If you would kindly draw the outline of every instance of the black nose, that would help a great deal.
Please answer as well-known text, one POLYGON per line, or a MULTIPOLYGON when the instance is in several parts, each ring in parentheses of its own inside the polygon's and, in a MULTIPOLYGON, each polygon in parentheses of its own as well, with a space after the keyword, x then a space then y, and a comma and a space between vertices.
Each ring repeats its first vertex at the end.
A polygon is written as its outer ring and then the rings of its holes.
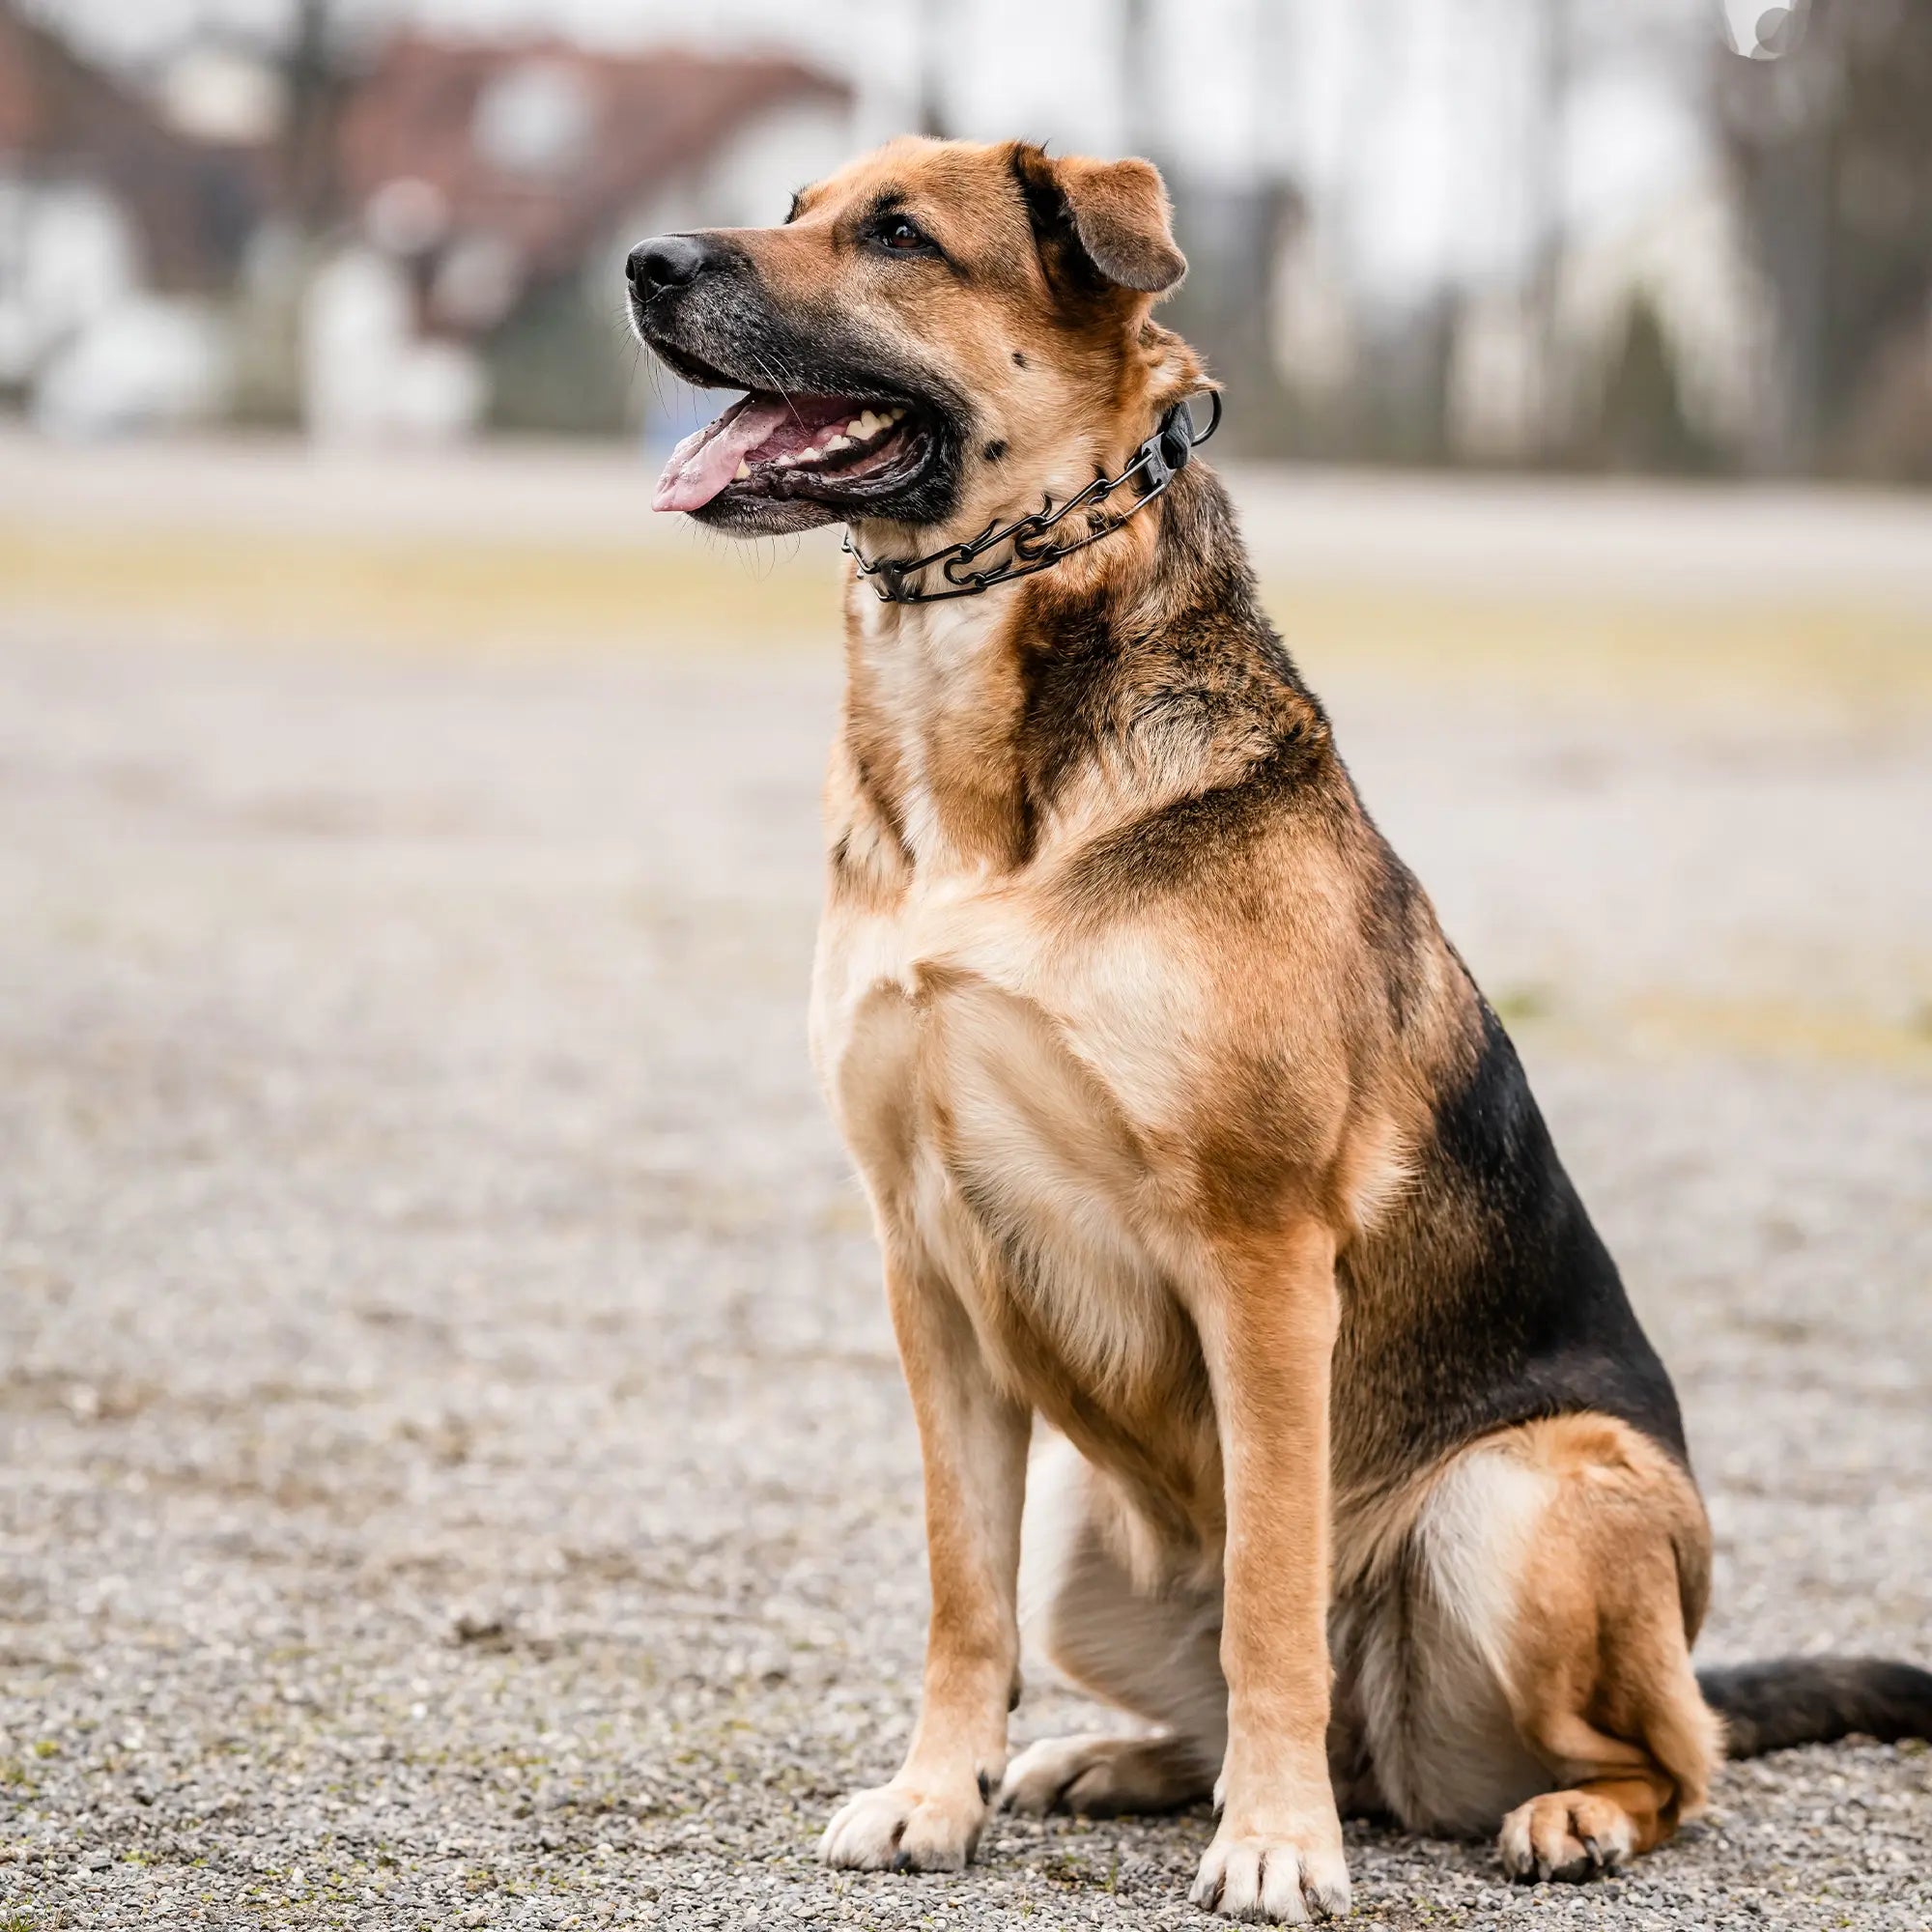
POLYGON ((702 237, 675 234, 647 239, 635 246, 627 256, 626 274, 631 287, 640 299, 647 299, 664 289, 687 286, 711 264, 713 251, 702 237))

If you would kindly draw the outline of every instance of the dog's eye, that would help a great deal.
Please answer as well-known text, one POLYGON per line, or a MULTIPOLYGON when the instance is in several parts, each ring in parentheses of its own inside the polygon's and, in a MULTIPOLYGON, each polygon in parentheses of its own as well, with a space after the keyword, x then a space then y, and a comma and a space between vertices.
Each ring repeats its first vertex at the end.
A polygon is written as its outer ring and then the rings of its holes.
POLYGON ((903 253, 930 251, 932 247, 930 241, 915 223, 903 215, 889 215, 880 220, 874 230, 874 239, 887 249, 903 253))

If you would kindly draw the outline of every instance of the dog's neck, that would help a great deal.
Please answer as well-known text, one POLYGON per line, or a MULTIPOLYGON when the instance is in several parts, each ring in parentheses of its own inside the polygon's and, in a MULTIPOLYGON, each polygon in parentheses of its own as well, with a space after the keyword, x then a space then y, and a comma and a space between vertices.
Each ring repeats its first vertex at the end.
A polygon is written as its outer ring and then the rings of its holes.
MULTIPOLYGON (((1161 696, 1202 673, 1199 661, 1164 662, 1199 626, 1204 602, 1227 589, 1204 583, 1200 524, 1228 516, 1218 484, 1192 465, 1168 493, 1110 536, 1033 578, 993 585, 978 596, 924 605, 883 603, 864 577, 849 575, 846 587, 846 693, 840 758, 861 817, 856 842, 877 878, 1000 875, 1035 862, 1063 835, 1084 838, 1106 827, 1130 797, 1138 810, 1224 780, 1252 756, 1256 734, 1243 728, 1148 733, 1137 721, 1174 708, 1161 696)), ((1264 709, 1293 678, 1257 611, 1246 628, 1233 611, 1216 629, 1214 678, 1244 678, 1264 709)), ((1214 542, 1236 547, 1239 539, 1223 522, 1214 542)))
POLYGON ((999 584, 969 598, 923 604, 884 603, 855 571, 847 582, 847 743, 873 805, 883 814, 904 858, 914 868, 942 870, 1004 868, 1018 859, 1023 831, 1012 748, 1014 725, 1023 701, 1016 635, 1031 587, 1023 582, 999 584))
MULTIPOLYGON (((885 602, 870 579, 847 566, 847 733, 867 781, 911 864, 924 870, 1002 868, 1015 864, 1032 837, 1023 775, 1015 759, 1016 727, 1027 699, 1023 670, 1030 612, 1041 599, 1090 595, 1145 568, 1158 541, 1160 504, 1154 502, 1126 527, 1036 578, 996 582, 970 596, 932 602, 885 602)), ((1074 497, 1099 474, 1115 475, 1142 435, 1137 414, 1105 441, 1090 435, 1036 457, 1003 447, 996 457, 978 450, 976 484, 947 521, 918 526, 868 520, 852 525, 853 542, 874 563, 923 556, 1074 497)), ((1000 564, 1012 554, 1001 544, 975 560, 975 569, 1000 564)), ((946 587, 940 564, 916 579, 924 588, 946 587)))

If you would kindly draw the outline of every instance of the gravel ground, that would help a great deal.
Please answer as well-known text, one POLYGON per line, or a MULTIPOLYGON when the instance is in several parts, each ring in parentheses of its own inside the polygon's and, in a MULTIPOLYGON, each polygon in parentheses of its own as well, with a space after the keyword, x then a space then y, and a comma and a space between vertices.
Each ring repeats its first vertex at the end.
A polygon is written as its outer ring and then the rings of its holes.
MULTIPOLYGON (((0 625, 0 1929, 148 1924, 975 1928, 1199 1925, 1183 1895, 1208 1822, 997 1824, 965 1877, 829 1876, 810 1848, 840 1794, 890 1774, 911 1712, 923 1610, 915 1449, 861 1207, 806 1066, 802 1014, 816 887, 815 778, 835 698, 828 652, 492 655, 139 642, 15 620, 0 625)), ((1321 661, 1357 775, 1516 1028, 1564 1148, 1678 1377, 1720 1548, 1708 1658, 1819 1647, 1932 1651, 1932 1088, 1931 724, 1922 711, 1777 702, 1678 714, 1648 691, 1609 704, 1321 661)), ((1708 1819, 1629 1875, 1585 1889, 1511 1890, 1488 1849, 1350 1828, 1361 1924, 1921 1928, 1932 1922, 1932 1754, 1853 1744, 1728 1770, 1708 1819)), ((1015 1739, 1107 1720, 1037 1675, 1015 1739)))

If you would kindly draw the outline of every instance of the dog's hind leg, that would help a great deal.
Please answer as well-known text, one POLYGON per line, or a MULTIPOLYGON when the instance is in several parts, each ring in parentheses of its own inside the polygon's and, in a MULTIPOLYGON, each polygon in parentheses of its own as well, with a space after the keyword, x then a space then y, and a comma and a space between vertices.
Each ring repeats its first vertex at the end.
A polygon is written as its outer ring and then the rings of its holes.
POLYGON ((1059 1671, 1091 1692, 1156 1727, 1150 1734, 1134 1737, 1085 1735, 1040 1741, 1019 1753, 1008 1771, 1002 1800, 1012 1810, 1037 1814, 1060 1810, 1094 1816, 1173 1810, 1209 1795, 1226 1748, 1227 1692, 1219 1662, 1220 1605, 1218 1590, 1142 1587, 1112 1545, 1095 1507, 1092 1474, 1069 1445, 1055 1442, 1037 1459, 1031 1478, 1022 1609, 1028 1634, 1059 1671))
POLYGON ((1503 1818, 1498 1844, 1505 1869, 1518 1880, 1584 1879, 1667 1840, 1681 1819, 1701 1809, 1721 1747, 1720 1724, 1701 1694, 1689 1656, 1709 1590, 1709 1529, 1689 1474, 1647 1439, 1603 1418, 1576 1415, 1530 1430, 1554 1491, 1518 1582, 1520 1606, 1511 1669, 1512 1698, 1520 1734, 1558 1787, 1519 1804, 1503 1818))
POLYGON ((1612 1418, 1578 1413, 1509 1430, 1456 1456, 1435 1481, 1395 1563, 1366 1600, 1360 1671, 1370 1750, 1390 1808, 1411 1829, 1465 1833, 1497 1831, 1503 1867, 1516 1879, 1584 1879, 1654 1847, 1701 1804, 1719 1749, 1719 1725, 1700 1694, 1688 1657, 1708 1586, 1708 1528, 1690 1477, 1658 1446, 1612 1418))

